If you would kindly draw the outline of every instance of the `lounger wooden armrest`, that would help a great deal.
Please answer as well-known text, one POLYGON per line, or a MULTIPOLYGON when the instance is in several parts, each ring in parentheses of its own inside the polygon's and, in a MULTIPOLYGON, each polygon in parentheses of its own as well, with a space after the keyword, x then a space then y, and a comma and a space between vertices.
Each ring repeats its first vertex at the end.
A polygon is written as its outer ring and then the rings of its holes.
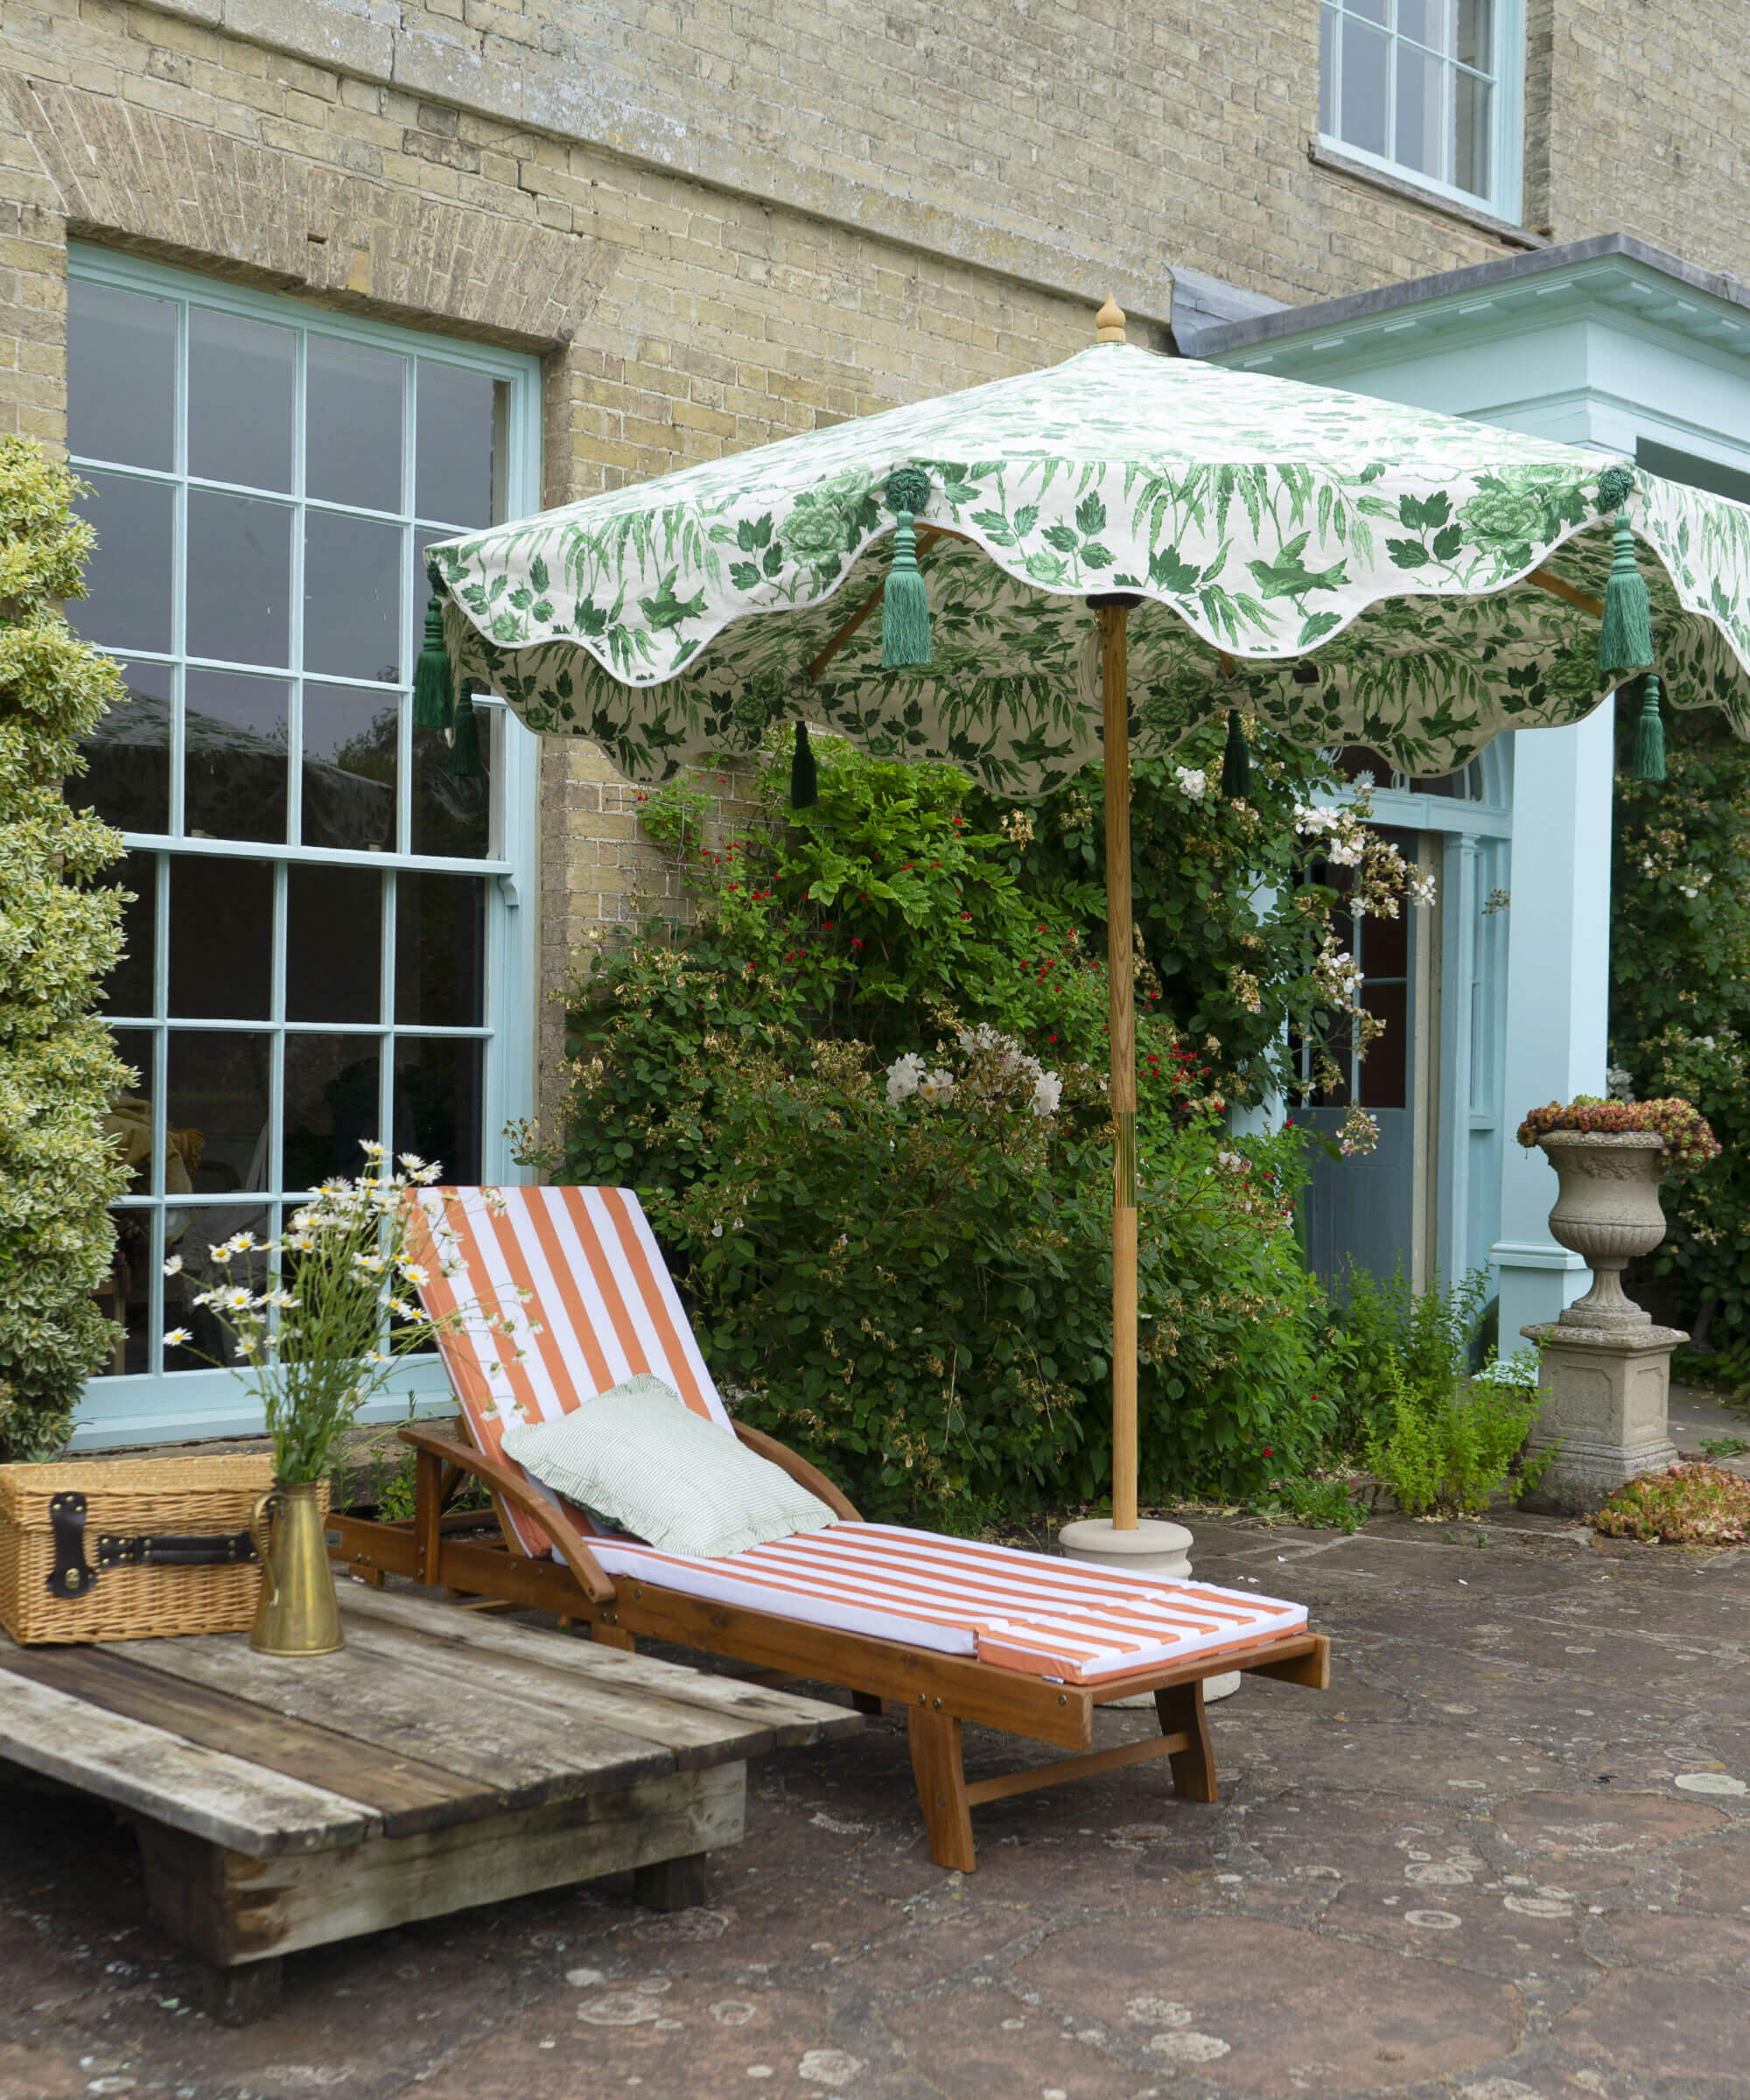
POLYGON ((821 1471, 770 1435, 738 1421, 733 1424, 736 1437, 745 1446, 779 1466, 788 1477, 821 1500, 840 1518, 850 1522, 861 1522, 859 1510, 821 1471))
MULTIPOLYGON (((609 1605, 616 1596, 614 1585, 570 1520, 552 1503, 534 1493, 514 1468, 460 1441, 414 1424, 400 1427, 396 1434, 419 1454, 421 1462, 435 1467, 456 1467, 478 1478, 497 1495, 538 1525, 551 1538, 582 1590, 594 1602, 609 1605)), ((421 1498, 422 1508, 438 1512, 441 1498, 434 1480, 431 1493, 421 1498)), ((436 1579, 439 1557, 435 1538, 429 1551, 430 1579, 436 1579)))

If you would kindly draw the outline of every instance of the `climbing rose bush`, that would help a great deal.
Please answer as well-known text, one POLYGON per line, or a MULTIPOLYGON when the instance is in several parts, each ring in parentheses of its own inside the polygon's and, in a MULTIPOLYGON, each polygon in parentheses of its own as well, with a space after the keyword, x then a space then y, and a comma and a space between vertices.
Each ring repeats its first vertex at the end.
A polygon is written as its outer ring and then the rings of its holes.
POLYGON ((1670 1173, 1695 1172, 1718 1156, 1721 1149, 1708 1124, 1690 1102, 1677 1096, 1641 1102, 1579 1096, 1568 1104, 1553 1103, 1529 1113, 1517 1131, 1518 1142, 1529 1150, 1550 1131, 1566 1130, 1593 1134, 1648 1132, 1659 1134, 1666 1145, 1666 1171, 1670 1173))

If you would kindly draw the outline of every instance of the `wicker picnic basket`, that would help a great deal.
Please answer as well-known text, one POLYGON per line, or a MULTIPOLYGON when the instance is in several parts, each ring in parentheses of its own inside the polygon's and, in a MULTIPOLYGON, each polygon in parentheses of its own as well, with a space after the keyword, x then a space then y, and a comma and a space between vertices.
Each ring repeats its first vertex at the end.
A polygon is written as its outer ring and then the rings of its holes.
POLYGON ((19 1643, 103 1641, 248 1629, 255 1618, 262 1572, 250 1536, 250 1511, 272 1484, 272 1459, 264 1455, 0 1465, 0 1624, 19 1643))

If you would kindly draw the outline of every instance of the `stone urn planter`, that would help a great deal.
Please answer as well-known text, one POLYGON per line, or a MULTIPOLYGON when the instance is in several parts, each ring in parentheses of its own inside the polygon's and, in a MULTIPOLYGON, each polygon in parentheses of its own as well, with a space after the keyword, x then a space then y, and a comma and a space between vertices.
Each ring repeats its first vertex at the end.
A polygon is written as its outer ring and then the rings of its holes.
POLYGON ((1649 1326, 1650 1316, 1625 1295, 1620 1275, 1628 1259, 1653 1251, 1662 1242, 1667 1230, 1658 1189, 1668 1166, 1666 1142, 1657 1131, 1594 1132, 1559 1130, 1544 1132, 1536 1141, 1558 1174, 1560 1192, 1548 1220, 1553 1238, 1584 1258, 1595 1277, 1591 1290, 1560 1314, 1562 1326, 1617 1329, 1649 1326))

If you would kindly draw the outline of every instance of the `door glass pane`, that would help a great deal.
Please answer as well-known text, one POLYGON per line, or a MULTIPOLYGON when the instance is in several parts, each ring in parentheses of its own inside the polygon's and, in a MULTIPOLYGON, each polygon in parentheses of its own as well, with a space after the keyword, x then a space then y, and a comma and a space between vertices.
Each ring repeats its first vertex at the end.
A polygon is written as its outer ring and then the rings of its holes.
POLYGON ((192 668, 186 673, 185 746, 185 831, 190 837, 221 837, 284 843, 287 829, 289 685, 286 681, 192 668))
POLYGON ((1341 95, 1341 136, 1346 142, 1383 157, 1388 151, 1386 123, 1388 74, 1391 45, 1389 36, 1365 25, 1352 16, 1344 24, 1341 95))
POLYGON ((188 497, 187 550, 187 652, 192 655, 284 668, 290 662, 290 508, 264 500, 191 489, 188 497))
POLYGON ((484 1019, 484 967, 486 884, 482 878, 402 873, 397 876, 396 1018, 398 1023, 444 1026, 479 1026, 484 1019))
POLYGON ((168 1037, 164 1186, 166 1194, 223 1194, 264 1190, 268 1185, 272 1036, 267 1032, 187 1030, 172 1026, 168 1037))
POLYGON ((416 511, 420 516, 462 527, 485 526, 494 519, 494 466, 500 445, 508 388, 488 376, 422 358, 418 360, 416 422, 416 511))
POLYGON ((306 494, 314 499, 369 509, 398 511, 402 508, 403 402, 406 360, 393 354, 312 333, 306 346, 306 494))
POLYGON ((401 704, 399 696, 306 682, 303 691, 303 842, 312 846, 387 851, 396 847, 396 794, 401 704))
POLYGON ((1443 144, 1446 115, 1443 95, 1444 78, 1449 70, 1439 61, 1405 42, 1397 49, 1396 158, 1400 164, 1444 180, 1443 144))
POLYGON ((202 478, 285 492, 291 490, 296 337, 292 330, 197 306, 191 307, 189 319, 189 472, 202 478))
POLYGON ((312 510, 305 520, 304 661, 306 670, 354 678, 394 682, 401 676, 401 527, 312 510))
POLYGON ((285 1038, 284 1186, 289 1190, 310 1189, 333 1175, 356 1176, 363 1164, 361 1140, 379 1136, 379 1082, 382 1047, 379 1037, 294 1032, 285 1038))
POLYGON ((285 1018, 291 1021, 378 1022, 382 1018, 382 878, 374 871, 295 864, 289 870, 285 1018))
POLYGON ((441 1166, 445 1181, 475 1186, 482 1179, 480 1134, 482 1120, 483 1046, 477 1039, 397 1039, 396 1048, 393 1148, 441 1166))
POLYGON ((66 798, 74 808, 92 808, 106 822, 123 830, 162 834, 170 828, 171 690, 173 674, 169 666, 145 662, 125 662, 121 666, 130 698, 105 712, 80 747, 86 773, 67 779, 66 798))
POLYGON ((108 460, 165 471, 173 469, 177 305, 173 302, 74 279, 67 285, 67 448, 75 457, 108 460))
POLYGON ((85 597, 66 602, 66 613, 71 626, 88 639, 116 648, 168 653, 172 645, 172 605, 174 489, 169 485, 87 470, 81 475, 94 493, 79 500, 76 508, 96 528, 97 542, 85 569, 85 597))
POLYGON ((170 906, 168 1011, 174 1016, 193 1018, 267 1019, 270 1015, 273 874, 266 862, 188 853, 176 856, 169 869, 170 906))
MULTIPOLYGON (((122 954, 104 984, 100 1003, 102 1012, 121 1016, 146 1017, 153 1013, 154 953, 158 857, 150 851, 129 852, 119 864, 109 872, 109 878, 134 900, 122 907, 122 954)), ((150 1062, 147 1057, 142 1083, 149 1082, 150 1062)))

